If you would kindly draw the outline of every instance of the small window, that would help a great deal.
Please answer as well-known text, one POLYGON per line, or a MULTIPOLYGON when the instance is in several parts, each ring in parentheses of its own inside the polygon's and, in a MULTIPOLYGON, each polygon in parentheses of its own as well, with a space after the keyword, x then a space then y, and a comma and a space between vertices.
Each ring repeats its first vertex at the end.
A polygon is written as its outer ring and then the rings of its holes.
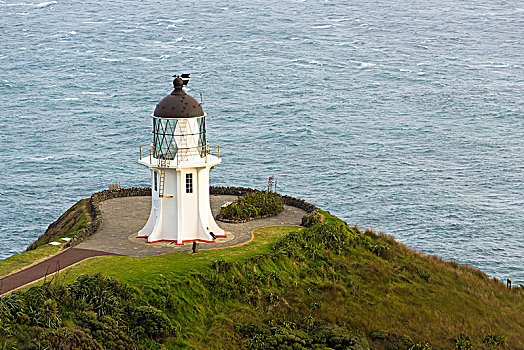
POLYGON ((157 172, 155 171, 153 171, 154 175, 154 191, 157 191, 157 172))
POLYGON ((193 193, 193 175, 192 173, 188 173, 187 175, 186 173, 186 193, 193 193))

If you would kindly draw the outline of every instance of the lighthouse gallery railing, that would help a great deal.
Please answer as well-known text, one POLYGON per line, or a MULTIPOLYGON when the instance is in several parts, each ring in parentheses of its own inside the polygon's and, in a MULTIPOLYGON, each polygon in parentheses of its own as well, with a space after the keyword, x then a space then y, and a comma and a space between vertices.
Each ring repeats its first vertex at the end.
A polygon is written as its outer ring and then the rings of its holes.
POLYGON ((149 144, 140 146, 140 158, 149 157, 149 163, 152 164, 155 159, 159 167, 168 167, 171 165, 178 165, 182 162, 191 160, 196 157, 200 158, 204 158, 207 163, 207 155, 215 155, 220 158, 220 145, 211 145, 207 144, 202 146, 188 147, 183 147, 177 148, 175 152, 168 151, 159 155, 156 151, 155 144, 151 143, 149 144))

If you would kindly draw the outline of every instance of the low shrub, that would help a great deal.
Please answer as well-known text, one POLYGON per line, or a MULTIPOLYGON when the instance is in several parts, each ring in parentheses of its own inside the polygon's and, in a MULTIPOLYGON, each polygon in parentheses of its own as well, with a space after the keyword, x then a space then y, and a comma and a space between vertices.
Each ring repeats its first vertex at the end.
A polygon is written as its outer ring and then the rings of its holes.
POLYGON ((220 209, 217 219, 222 220, 238 222, 244 222, 256 218, 276 215, 284 209, 283 205, 283 201, 280 195, 276 193, 267 191, 255 191, 246 194, 227 206, 220 209))
POLYGON ((320 214, 316 211, 314 211, 312 212, 307 214, 303 216, 301 224, 301 226, 307 227, 311 227, 321 222, 321 218, 320 214))
POLYGON ((491 334, 488 334, 484 337, 483 342, 487 345, 488 349, 494 349, 505 346, 505 338, 502 334, 498 334, 498 333, 494 334, 490 333, 491 334))
POLYGON ((473 349, 473 344, 468 336, 462 333, 455 338, 455 350, 469 350, 473 349))
POLYGON ((172 333, 172 327, 169 318, 162 311, 150 306, 138 306, 133 311, 131 324, 139 335, 146 335, 156 340, 166 337, 172 333))
POLYGON ((253 323, 237 325, 236 330, 243 336, 245 346, 250 349, 280 349, 284 350, 319 349, 333 349, 366 350, 371 348, 365 336, 357 330, 351 329, 334 324, 325 322, 312 320, 313 321, 303 320, 307 322, 296 323, 290 322, 282 322, 278 324, 269 325, 253 324, 253 323))

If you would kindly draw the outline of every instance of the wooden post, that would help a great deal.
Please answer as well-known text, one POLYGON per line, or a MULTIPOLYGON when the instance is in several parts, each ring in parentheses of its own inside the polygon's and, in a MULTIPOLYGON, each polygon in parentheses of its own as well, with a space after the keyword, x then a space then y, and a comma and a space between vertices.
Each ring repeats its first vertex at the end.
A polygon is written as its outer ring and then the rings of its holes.
POLYGON ((193 253, 198 253, 199 249, 199 243, 198 243, 195 241, 193 241, 192 250, 193 253))

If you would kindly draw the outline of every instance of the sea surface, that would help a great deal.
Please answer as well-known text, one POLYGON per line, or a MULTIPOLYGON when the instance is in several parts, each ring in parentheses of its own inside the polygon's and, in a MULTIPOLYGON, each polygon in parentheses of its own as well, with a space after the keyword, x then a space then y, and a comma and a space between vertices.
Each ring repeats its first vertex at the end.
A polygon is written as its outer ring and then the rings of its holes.
POLYGON ((149 185, 149 171, 137 164, 139 146, 151 142, 151 115, 157 102, 171 91, 173 73, 192 73, 188 92, 202 102, 207 115, 208 141, 219 145, 224 162, 211 172, 211 184, 265 187, 271 174, 278 178, 278 191, 303 198, 362 228, 370 227, 387 232, 414 249, 478 267, 491 276, 524 284, 524 3, 520 1, 403 1, 186 1, 0 0, 0 260, 23 250, 76 201, 119 181, 124 187, 149 185))

